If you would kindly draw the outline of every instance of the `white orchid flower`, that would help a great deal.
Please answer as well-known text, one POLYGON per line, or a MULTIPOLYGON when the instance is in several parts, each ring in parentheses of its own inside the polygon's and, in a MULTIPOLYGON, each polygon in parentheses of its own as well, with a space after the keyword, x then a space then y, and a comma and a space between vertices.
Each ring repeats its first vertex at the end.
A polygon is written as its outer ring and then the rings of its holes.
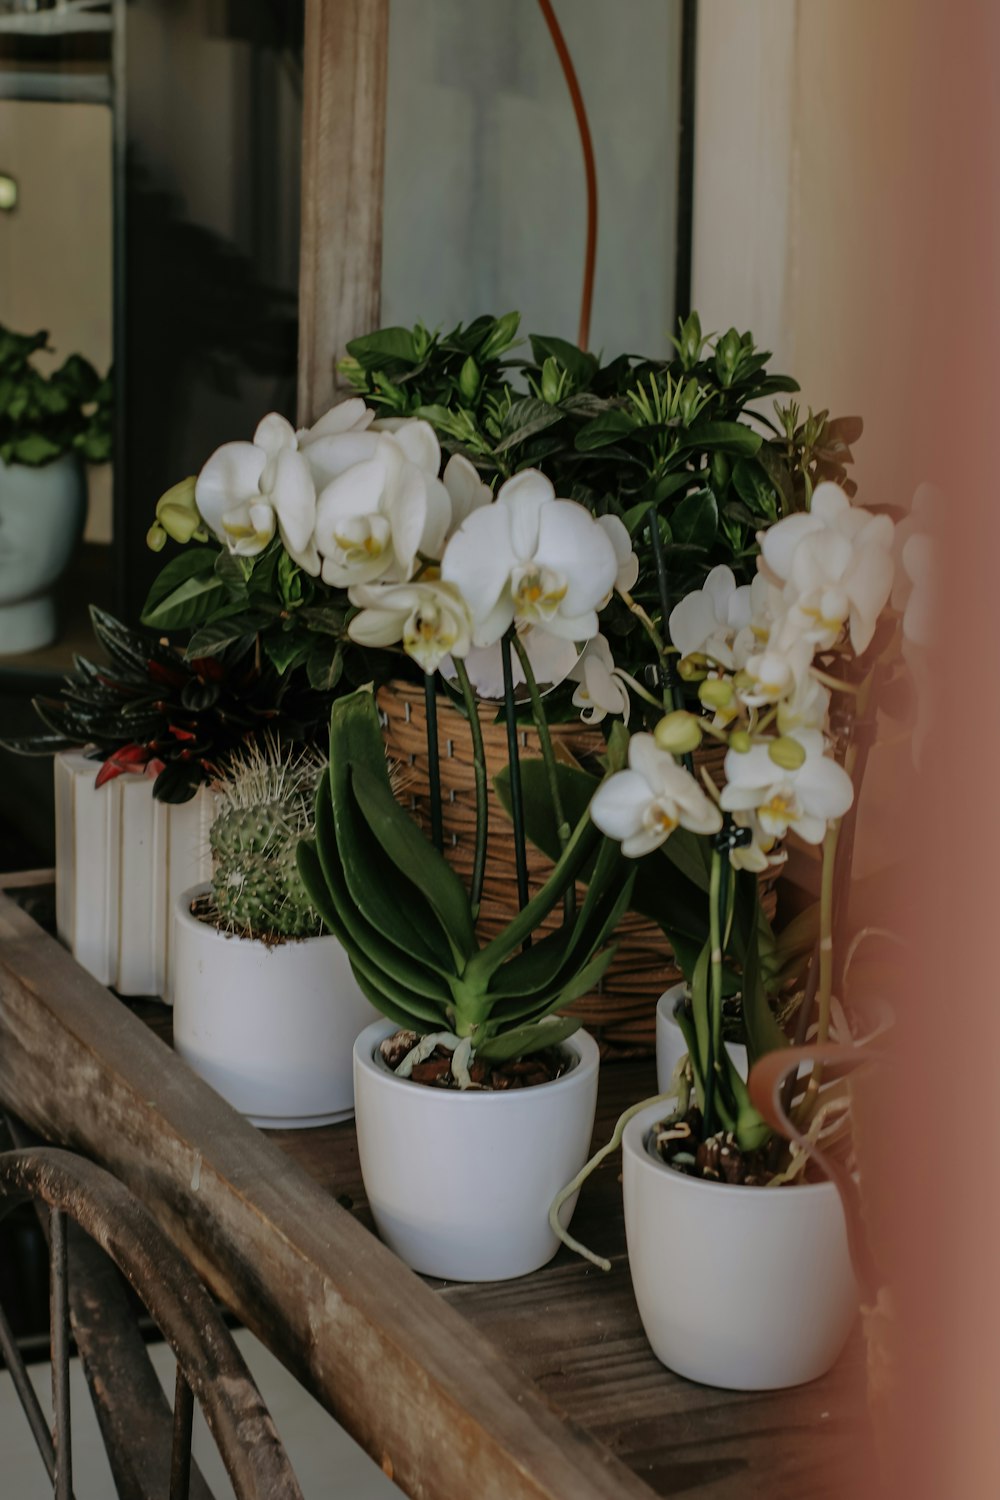
POLYGON ((357 585, 349 590, 349 599, 362 611, 349 622, 348 634, 359 646, 388 647, 402 642, 404 650, 429 674, 435 673, 446 657, 464 657, 471 644, 471 617, 465 601, 453 585, 436 580, 394 584, 357 585))
MULTIPOLYGON (((552 635, 540 627, 520 626, 518 632, 519 639, 527 654, 532 673, 543 696, 568 678, 580 659, 580 650, 574 643, 552 635)), ((465 666, 471 683, 479 699, 499 702, 504 696, 503 660, 499 641, 487 647, 472 646, 465 656, 465 666)), ((516 698, 522 702, 526 697, 526 678, 517 652, 511 652, 511 676, 516 698)), ((456 676, 454 669, 445 661, 440 669, 450 681, 456 676)))
MULTIPOLYGON (((631 592, 639 576, 639 559, 632 547, 631 537, 623 521, 615 515, 607 514, 597 518, 598 523, 610 540, 615 552, 618 568, 613 588, 619 591, 631 592)), ((610 592, 605 602, 611 598, 610 592)))
POLYGON ((894 528, 891 518, 852 506, 849 498, 837 485, 828 482, 817 486, 809 513, 790 515, 760 534, 761 552, 759 567, 781 588, 788 608, 788 621, 820 649, 832 648, 847 627, 854 652, 860 655, 870 644, 879 615, 889 598, 894 572, 892 553, 894 528))
POLYGON ((759 874, 776 865, 783 863, 787 856, 783 853, 772 854, 777 839, 772 835, 765 833, 755 813, 742 813, 734 814, 734 822, 739 826, 750 830, 751 838, 749 843, 733 848, 729 852, 730 863, 733 868, 759 874))
POLYGON ((442 480, 451 502, 451 517, 448 529, 448 536, 452 535, 473 511, 493 502, 493 493, 489 486, 483 482, 473 464, 461 455, 455 454, 449 460, 445 467, 442 480))
POLYGON ((774 705, 795 694, 808 676, 815 649, 808 640, 791 632, 782 633, 762 651, 747 658, 737 683, 737 692, 742 704, 751 708, 774 705))
POLYGON ((380 579, 396 582, 411 578, 419 553, 436 559, 440 554, 452 510, 448 493, 436 474, 441 452, 429 423, 411 423, 399 432, 366 432, 347 435, 373 441, 372 455, 343 469, 318 495, 316 522, 316 543, 322 558, 322 580, 335 587, 346 588, 380 579))
POLYGON ((678 826, 700 834, 710 834, 718 831, 723 823, 719 810, 692 775, 675 761, 673 756, 659 748, 651 734, 641 733, 631 737, 628 754, 628 769, 615 773, 600 785, 591 803, 591 818, 601 831, 621 844, 622 853, 628 858, 638 858, 658 848, 678 826))
POLYGON ((750 585, 737 586, 734 574, 728 566, 720 565, 710 571, 702 588, 689 593, 674 606, 669 618, 669 633, 671 641, 682 657, 701 652, 726 668, 732 669, 737 665, 733 649, 737 635, 751 626, 753 611, 750 585))
POLYGON ((254 556, 263 551, 278 528, 284 548, 305 571, 315 577, 321 570, 313 539, 316 514, 316 492, 309 466, 297 447, 296 434, 286 419, 273 412, 259 422, 253 441, 224 443, 207 461, 196 480, 195 502, 201 516, 220 541, 238 556, 254 556))
POLYGON ((826 754, 824 737, 818 730, 797 730, 789 737, 798 741, 804 752, 804 759, 797 769, 789 770, 777 765, 771 757, 766 743, 756 743, 746 752, 728 751, 724 763, 726 782, 721 794, 721 807, 736 814, 755 813, 760 827, 766 835, 780 839, 791 827, 806 843, 817 844, 822 842, 829 821, 844 816, 853 801, 853 783, 844 768, 826 754))
POLYGON ((811 672, 807 672, 798 681, 791 695, 778 702, 776 721, 780 734, 787 735, 800 728, 822 730, 827 726, 831 693, 811 672))
POLYGON ((500 639, 513 621, 541 625, 548 633, 582 644, 598 633, 597 609, 614 584, 619 569, 614 545, 589 511, 575 502, 556 498, 551 482, 536 470, 526 470, 503 484, 493 504, 472 510, 447 545, 441 563, 442 577, 458 586, 472 607, 475 646, 487 646, 500 639))
POLYGON ((628 723, 631 707, 631 702, 623 675, 615 666, 610 646, 605 637, 600 634, 589 641, 581 657, 568 675, 578 683, 572 699, 573 705, 581 709, 581 719, 587 724, 598 724, 609 714, 622 717, 624 722, 628 723))

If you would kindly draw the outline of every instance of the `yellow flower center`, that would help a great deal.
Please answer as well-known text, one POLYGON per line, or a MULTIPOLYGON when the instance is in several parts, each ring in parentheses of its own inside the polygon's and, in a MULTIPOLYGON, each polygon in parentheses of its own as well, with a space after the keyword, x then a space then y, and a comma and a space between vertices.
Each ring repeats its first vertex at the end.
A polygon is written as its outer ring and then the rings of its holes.
POLYGON ((555 570, 530 564, 514 572, 512 580, 512 590, 515 613, 520 619, 541 621, 550 618, 556 613, 567 592, 568 585, 564 576, 555 570))

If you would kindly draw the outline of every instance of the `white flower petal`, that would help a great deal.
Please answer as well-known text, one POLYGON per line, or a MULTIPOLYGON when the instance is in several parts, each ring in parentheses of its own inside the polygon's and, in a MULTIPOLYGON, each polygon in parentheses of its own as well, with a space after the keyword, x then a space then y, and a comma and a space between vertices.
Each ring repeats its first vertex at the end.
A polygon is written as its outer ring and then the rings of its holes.
POLYGON ((510 546, 516 560, 527 563, 534 557, 538 542, 539 520, 543 508, 555 499, 555 491, 550 481, 538 471, 529 469, 508 480, 497 493, 496 504, 505 508, 509 518, 509 532, 510 546))
POLYGON ((629 769, 614 774, 598 786, 591 803, 591 818, 600 831, 617 841, 634 837, 642 830, 644 814, 651 800, 650 786, 639 772, 629 769))
POLYGON ((203 519, 220 540, 225 540, 221 524, 224 513, 240 505, 256 501, 259 497, 259 482, 267 458, 262 450, 247 442, 230 442, 219 447, 205 463, 197 478, 195 490, 196 506, 203 519))
POLYGON ((296 433, 290 422, 280 414, 272 412, 261 419, 255 431, 253 439, 254 445, 262 449, 268 458, 272 458, 283 449, 295 449, 297 445, 296 433))
POLYGON ((492 502, 493 496, 489 486, 484 483, 472 463, 461 455, 455 454, 448 461, 442 477, 451 502, 452 514, 449 530, 456 530, 472 511, 492 502))

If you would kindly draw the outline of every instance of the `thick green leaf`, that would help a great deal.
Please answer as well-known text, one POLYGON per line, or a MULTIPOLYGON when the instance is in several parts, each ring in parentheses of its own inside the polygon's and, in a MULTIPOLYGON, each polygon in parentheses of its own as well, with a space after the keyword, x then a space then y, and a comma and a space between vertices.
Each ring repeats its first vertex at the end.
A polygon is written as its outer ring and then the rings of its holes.
POLYGON ((579 1019, 566 1017, 549 1017, 530 1025, 505 1032, 482 1043, 475 1049, 477 1057, 496 1063, 528 1055, 548 1047, 557 1046, 580 1029, 581 1023, 579 1019))
POLYGON ((498 454, 503 454, 564 419, 564 415, 559 407, 530 397, 515 402, 512 406, 506 422, 504 435, 494 451, 498 454))
POLYGON ((387 360, 401 360, 407 363, 417 363, 418 355, 413 332, 403 327, 388 327, 348 341, 347 352, 366 371, 378 370, 387 360))
POLYGON ((307 675, 311 687, 320 692, 332 692, 340 680, 343 670, 343 646, 338 642, 335 646, 328 639, 311 647, 306 661, 307 675))
POLYGON ((733 455, 753 456, 761 448, 762 437, 748 426, 737 422, 715 421, 699 422, 680 435, 681 448, 704 450, 719 448, 733 455))
POLYGON ((571 376, 574 387, 578 390, 588 385, 599 368, 599 363, 595 356, 582 350, 578 346, 556 336, 531 334, 529 338, 535 364, 542 365, 547 357, 553 357, 571 376))
MULTIPOLYGON (((354 772, 359 767, 382 784, 385 795, 395 803, 389 781, 377 711, 371 691, 363 690, 335 701, 331 714, 330 761, 329 780, 335 841, 349 893, 368 921, 395 942, 443 975, 456 976, 463 954, 456 954, 429 898, 420 885, 412 882, 382 847, 360 809, 355 793, 354 772)), ((397 803, 398 814, 423 838, 397 803)))
POLYGON ((637 425, 636 419, 626 409, 614 408, 578 430, 575 440, 575 447, 578 452, 590 452, 604 448, 632 435, 637 425))
POLYGON ((347 805, 334 803, 333 787, 338 783, 334 763, 319 787, 316 805, 316 842, 321 865, 344 927, 365 951, 381 953, 381 965, 409 988, 436 1001, 447 988, 455 967, 429 908, 418 899, 411 900, 412 890, 375 844, 357 814, 344 772, 342 796, 349 799, 347 805))
POLYGON ((682 545, 696 547, 707 551, 713 546, 718 532, 718 508, 714 495, 708 490, 699 490, 683 497, 669 513, 669 522, 672 541, 682 545))
POLYGON ((363 764, 355 763, 352 768, 352 787, 360 809, 376 839, 397 869, 421 892, 439 917, 442 927, 457 956, 467 958, 477 950, 474 927, 468 895, 460 879, 396 800, 386 780, 363 764))
POLYGON ((189 660, 216 655, 235 642, 254 636, 274 621, 276 611, 262 609, 244 610, 238 609, 214 619, 201 626, 193 633, 184 652, 189 660))
POLYGON ((202 623, 223 604, 227 596, 223 582, 214 572, 216 553, 205 548, 180 554, 165 567, 153 584, 141 616, 141 623, 149 628, 168 631, 186 629, 202 623))

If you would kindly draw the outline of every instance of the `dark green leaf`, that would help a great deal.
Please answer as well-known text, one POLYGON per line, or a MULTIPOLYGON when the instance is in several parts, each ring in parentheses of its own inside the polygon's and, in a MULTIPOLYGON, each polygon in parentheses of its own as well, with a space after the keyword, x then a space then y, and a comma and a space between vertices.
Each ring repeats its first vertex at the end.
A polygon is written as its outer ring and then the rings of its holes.
POLYGON ((718 508, 714 495, 709 490, 700 490, 682 498, 670 513, 669 520, 672 542, 685 546, 695 547, 707 551, 714 545, 718 530, 718 508))
POLYGON ((579 1019, 568 1017, 547 1017, 532 1024, 509 1031, 493 1037, 476 1047, 476 1056, 490 1062, 497 1063, 525 1056, 551 1046, 557 1046, 580 1029, 581 1023, 579 1019))

